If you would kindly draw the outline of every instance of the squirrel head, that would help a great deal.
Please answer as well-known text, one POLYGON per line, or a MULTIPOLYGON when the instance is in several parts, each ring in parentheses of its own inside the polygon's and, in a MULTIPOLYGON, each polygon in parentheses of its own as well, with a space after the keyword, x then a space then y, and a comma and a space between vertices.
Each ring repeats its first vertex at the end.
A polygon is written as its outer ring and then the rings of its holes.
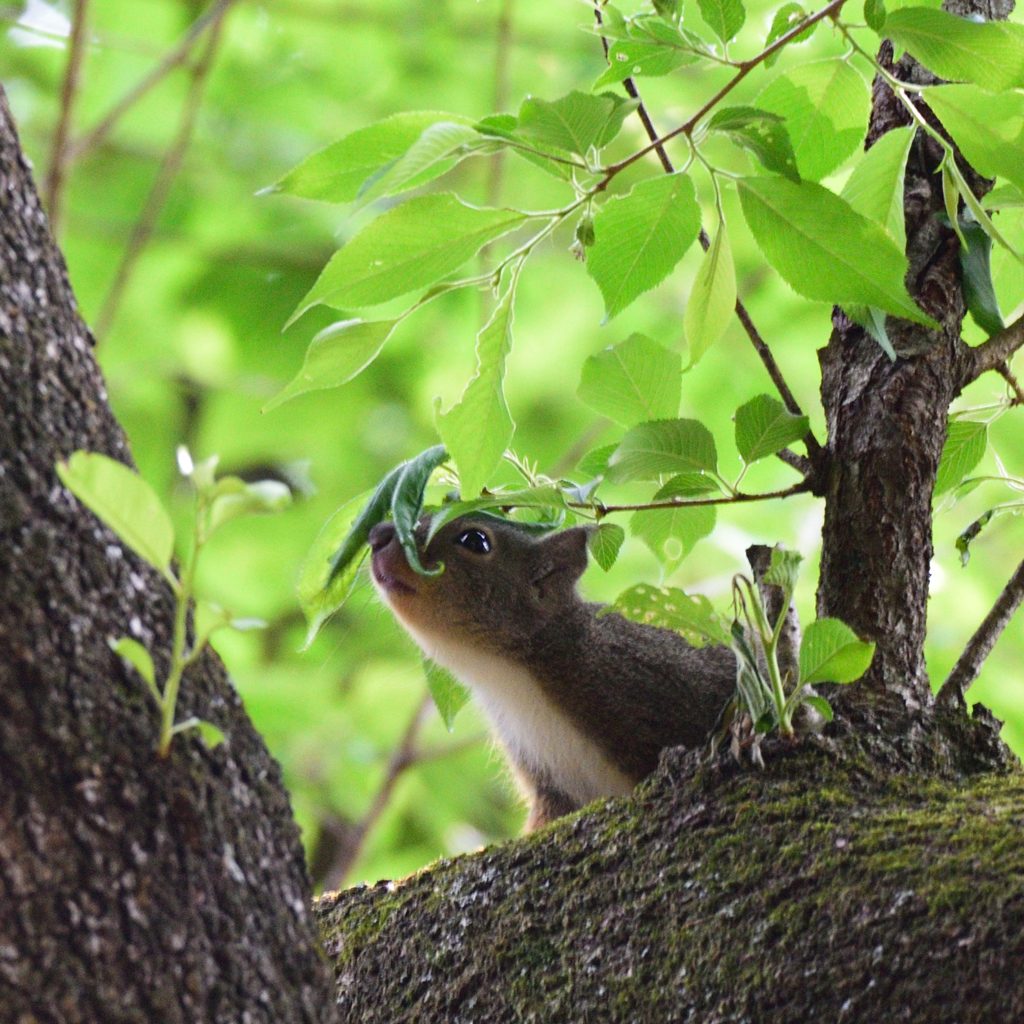
MULTIPOLYGON (((422 643, 445 643, 512 655, 547 625, 583 603, 574 586, 587 566, 587 528, 576 527, 538 537, 517 525, 470 514, 445 525, 421 552, 421 562, 430 569, 443 562, 444 570, 438 576, 424 576, 411 569, 391 523, 380 523, 370 532, 371 572, 377 590, 402 624, 422 643)), ((429 521, 425 518, 417 532, 425 538, 429 521)))

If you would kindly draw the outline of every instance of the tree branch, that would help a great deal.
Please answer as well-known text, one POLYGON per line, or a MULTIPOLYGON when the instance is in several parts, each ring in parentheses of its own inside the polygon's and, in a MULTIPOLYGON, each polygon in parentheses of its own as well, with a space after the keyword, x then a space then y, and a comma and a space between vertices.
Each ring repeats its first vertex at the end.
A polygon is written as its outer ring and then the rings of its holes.
POLYGON ((970 358, 962 386, 970 384, 984 373, 993 370, 1002 373, 1004 367, 1008 373, 1007 362, 1024 343, 1024 316, 976 347, 969 350, 970 358))
POLYGON ((70 157, 77 160, 103 142, 120 119, 140 100, 171 71, 185 62, 197 40, 211 23, 216 28, 236 0, 218 0, 206 12, 195 20, 177 45, 166 54, 154 69, 131 88, 96 126, 70 146, 70 157))
POLYGON ((1024 561, 1022 561, 1013 574, 992 608, 966 646, 963 652, 938 693, 937 700, 962 702, 964 693, 977 677, 985 660, 1024 599, 1024 561))
POLYGON ((136 222, 114 279, 94 324, 94 333, 100 340, 106 335, 117 316, 126 289, 140 257, 148 242, 192 138, 207 78, 218 46, 222 22, 218 20, 214 25, 205 49, 192 73, 192 81, 175 139, 165 154, 145 204, 136 222))
POLYGON ((810 481, 802 480, 788 488, 771 492, 752 494, 744 493, 701 499, 676 499, 665 502, 654 502, 634 504, 611 505, 589 502, 565 502, 569 508, 582 509, 594 511, 601 517, 611 513, 631 511, 644 511, 677 508, 719 505, 750 502, 766 500, 781 499, 810 491, 810 481))
POLYGON ((73 20, 71 28, 68 59, 63 83, 60 114, 54 135, 50 162, 44 189, 45 195, 45 206, 49 217, 51 230, 55 237, 60 236, 65 179, 71 149, 69 139, 74 108, 79 86, 86 43, 89 0, 75 0, 73 20))

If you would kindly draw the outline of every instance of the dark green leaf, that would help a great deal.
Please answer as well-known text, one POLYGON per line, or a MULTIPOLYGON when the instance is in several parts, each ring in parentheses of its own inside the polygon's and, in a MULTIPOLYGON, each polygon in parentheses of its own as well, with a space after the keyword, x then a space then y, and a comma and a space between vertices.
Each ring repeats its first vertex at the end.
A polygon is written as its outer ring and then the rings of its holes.
POLYGON ((805 437, 809 430, 809 422, 806 416, 794 416, 778 401, 763 393, 741 406, 735 414, 735 429, 736 445, 742 459, 749 464, 779 451, 788 445, 805 437))
POLYGON ((710 119, 707 126, 709 131, 715 131, 725 135, 733 142, 756 157, 766 169, 779 173, 795 182, 799 182, 800 178, 791 141, 781 115, 749 106, 723 108, 710 119))
POLYGON ((721 619, 715 612, 708 598, 702 595, 688 595, 678 588, 661 588, 646 584, 639 584, 623 592, 601 614, 617 612, 629 620, 676 631, 695 647, 711 642, 729 645, 730 633, 721 619))
POLYGON ((992 519, 996 510, 990 509, 966 528, 958 537, 955 543, 956 548, 959 553, 962 566, 968 565, 970 555, 969 546, 982 530, 992 519))
POLYGON ((427 576, 438 576, 443 569, 426 570, 421 563, 415 533, 423 507, 425 490, 433 471, 448 458, 444 445, 437 445, 428 449, 405 464, 395 484, 391 506, 396 533, 410 567, 417 573, 427 576))
POLYGON ((436 707, 449 732, 453 730, 456 716, 470 698, 470 693, 448 670, 429 659, 424 658, 423 667, 429 691, 436 707))
POLYGON ((597 562, 606 572, 610 570, 616 561, 620 549, 625 539, 625 531, 619 525, 608 523, 600 523, 588 538, 588 547, 597 562))
POLYGON ((711 473, 717 472, 717 453, 714 439, 707 427, 694 419, 672 419, 641 423, 628 432, 609 461, 607 476, 613 483, 639 479, 653 480, 662 475, 704 471, 711 473))
MULTIPOLYGON (((431 540, 444 525, 461 516, 471 513, 493 509, 546 509, 564 513, 566 507, 564 495, 556 484, 545 484, 540 486, 519 491, 499 492, 471 500, 454 502, 445 506, 432 516, 425 545, 431 540)), ((535 526, 539 529, 554 529, 556 524, 547 525, 520 523, 524 527, 535 526)))
MULTIPOLYGON (((351 525, 344 540, 329 561, 330 570, 327 576, 325 586, 329 587, 336 578, 346 573, 357 555, 366 543, 370 530, 376 525, 386 519, 391 509, 395 488, 406 465, 404 462, 392 470, 383 478, 362 510, 350 520, 351 525)), ((336 516, 349 511, 351 502, 341 508, 336 516)))
POLYGON ((963 273, 964 296, 969 310, 976 323, 990 336, 1002 330, 1004 326, 992 280, 990 259, 992 246, 992 240, 978 222, 960 220, 961 235, 967 246, 959 251, 963 273))
POLYGON ((938 496, 955 487, 976 468, 985 454, 988 445, 987 426, 985 422, 958 419, 950 422, 936 478, 934 495, 938 496))

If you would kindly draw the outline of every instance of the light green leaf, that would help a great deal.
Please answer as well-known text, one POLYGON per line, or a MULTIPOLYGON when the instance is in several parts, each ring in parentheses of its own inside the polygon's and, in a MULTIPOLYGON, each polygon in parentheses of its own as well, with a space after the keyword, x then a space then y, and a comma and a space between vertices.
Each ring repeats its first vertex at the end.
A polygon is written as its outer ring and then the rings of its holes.
POLYGON ((987 426, 985 422, 962 420, 954 420, 949 423, 947 437, 943 449, 935 483, 934 496, 938 496, 955 487, 976 468, 985 454, 988 445, 987 426))
POLYGON ((859 679, 870 666, 875 648, 875 644, 859 640, 851 629, 836 618, 823 618, 811 623, 804 632, 799 661, 801 686, 825 682, 848 683, 859 679))
POLYGON ((764 256, 795 290, 809 299, 841 304, 862 303, 934 328, 935 323, 920 310, 907 293, 903 283, 907 268, 906 258, 879 226, 868 220, 833 193, 811 181, 796 185, 781 177, 740 178, 738 185, 744 215, 764 256))
POLYGON ((702 646, 709 642, 729 645, 730 631, 715 612, 709 599, 703 595, 689 595, 677 588, 661 588, 646 584, 639 584, 621 593, 614 602, 599 614, 618 613, 629 620, 678 632, 693 646, 702 646))
POLYGON ((498 209, 482 209, 466 205, 449 192, 413 198, 378 217, 336 252, 310 291, 299 305, 290 322, 318 303, 345 309, 375 305, 436 282, 456 270, 483 246, 520 226, 526 218, 522 212, 498 209))
POLYGON ((723 43, 727 43, 734 38, 742 27, 746 19, 746 12, 740 0, 698 0, 698 5, 703 19, 723 43))
MULTIPOLYGON (((801 697, 799 703, 807 705, 811 707, 821 715, 826 723, 832 721, 834 717, 834 713, 831 704, 824 698, 813 694, 801 697)), ((882 0, 878 0, 878 5, 882 7, 882 0)))
POLYGON ((123 637, 115 641, 109 640, 109 645, 114 653, 126 660, 138 671, 147 685, 147 689, 154 698, 158 705, 162 704, 162 698, 155 679, 155 670, 151 655, 147 649, 136 640, 127 637, 123 637))
POLYGON ((594 449, 583 456, 577 464, 579 471, 586 476, 592 478, 605 475, 607 469, 608 461, 618 446, 616 443, 594 449))
POLYGON ((799 182, 800 178, 791 141, 783 119, 780 115, 751 106, 735 106, 719 109, 707 123, 707 131, 724 134, 735 144, 751 153, 768 170, 781 174, 795 182, 799 182))
POLYGON ((763 393, 741 406, 735 414, 735 429, 736 445, 742 459, 748 464, 774 454, 788 445, 805 437, 810 429, 807 416, 799 416, 789 413, 782 403, 763 393))
POLYGON ((715 505, 703 506, 680 506, 676 508, 645 510, 634 512, 630 520, 630 533, 643 541, 659 561, 665 565, 667 574, 672 572, 690 552, 699 540, 711 534, 716 524, 717 512, 715 505))
POLYGON ((457 122, 465 120, 447 113, 430 111, 412 111, 397 114, 358 130, 309 157, 277 183, 272 190, 305 198, 337 203, 350 202, 356 199, 361 186, 373 173, 389 165, 403 155, 430 125, 437 122, 457 122))
POLYGON ((302 368, 289 384, 263 407, 263 412, 268 412, 293 398, 311 391, 341 386, 354 378, 376 358, 397 326, 398 320, 372 321, 350 319, 336 322, 316 334, 307 349, 302 368))
POLYGON ((606 523, 600 523, 588 538, 588 547, 597 562, 606 572, 610 570, 616 561, 620 549, 625 539, 625 532, 618 524, 606 523))
POLYGON ((993 21, 980 23, 948 13, 944 10, 921 7, 909 7, 889 13, 883 31, 885 36, 904 48, 929 69, 942 78, 973 82, 991 93, 1024 86, 1024 25, 993 21))
POLYGON ((229 478, 237 481, 240 486, 232 492, 223 491, 213 500, 207 513, 206 537, 210 535, 220 526, 243 515, 275 513, 288 507, 291 503, 291 492, 288 486, 282 482, 274 480, 266 480, 247 484, 237 478, 229 478))
POLYGON ((458 713, 470 699, 470 694, 467 688, 461 683, 446 669, 430 659, 423 658, 423 667, 429 691, 436 707, 449 732, 453 730, 456 717, 458 713))
POLYGON ((1024 194, 1018 186, 1010 184, 1004 184, 998 186, 985 196, 983 202, 984 207, 989 211, 1020 208, 1024 206, 1024 194))
POLYGON ((881 33, 885 22, 887 13, 884 0, 865 0, 863 10, 866 23, 876 32, 881 33))
MULTIPOLYGON (((991 269, 993 284, 1002 310, 1009 314, 1024 300, 1024 267, 1009 250, 997 245, 991 255, 991 269)), ((1024 251, 1024 207, 1020 208, 1008 208, 997 214, 997 220, 1000 231, 1010 246, 1018 252, 1024 251)))
POLYGON ((642 423, 630 430, 609 460, 607 477, 614 483, 638 479, 654 480, 662 475, 704 471, 711 473, 717 472, 717 453, 714 438, 706 426, 694 419, 668 419, 642 423))
POLYGON ((524 101, 519 110, 517 135, 534 141, 542 145, 585 156, 591 147, 601 148, 617 135, 626 116, 637 108, 638 103, 609 92, 594 96, 574 90, 556 101, 547 101, 530 97, 524 101))
POLYGON ((128 545, 137 554, 166 576, 170 576, 170 560, 173 552, 174 534, 172 523, 155 492, 140 475, 120 462, 101 454, 76 451, 67 462, 57 462, 56 471, 62 483, 128 545))
POLYGON ((597 213, 594 224, 596 239, 586 264, 587 269, 600 288, 605 301, 606 320, 613 318, 644 292, 661 283, 687 251, 699 232, 701 215, 692 180, 685 174, 677 173, 640 182, 625 196, 611 199, 597 213))
POLYGON ((756 106, 782 116, 794 151, 800 176, 817 182, 836 169, 863 141, 866 131, 870 100, 868 90, 860 74, 846 61, 836 59, 798 65, 773 80, 757 97, 756 106))
POLYGON ((662 501, 677 498, 692 498, 715 491, 721 491, 721 487, 717 479, 703 472, 686 472, 672 477, 654 495, 654 501, 662 501))
POLYGON ((511 442, 515 427, 506 402, 503 386, 507 358, 512 346, 512 329, 514 313, 515 281, 514 277, 487 324, 477 335, 477 369, 464 391, 459 403, 446 413, 437 415, 437 430, 458 467, 461 493, 465 496, 477 496, 487 483, 511 442))
POLYGON ((675 416, 678 412, 681 393, 681 357, 641 334, 633 334, 624 341, 588 358, 583 365, 580 384, 577 393, 580 399, 594 411, 624 426, 630 427, 641 421, 675 416))
MULTIPOLYGON (((1003 176, 1024 189, 1024 94, 1015 91, 992 95, 972 85, 943 85, 924 90, 925 99, 973 167, 988 177, 1003 176)), ((988 205, 987 196, 982 205, 988 205)))
POLYGON ((595 90, 623 81, 627 77, 639 76, 656 77, 665 75, 682 66, 694 63, 699 59, 697 55, 670 48, 653 41, 629 39, 614 42, 609 49, 608 66, 594 84, 595 90))
POLYGON ((205 643, 212 634, 219 629, 227 627, 231 622, 231 614, 216 603, 200 599, 195 602, 193 614, 193 621, 195 632, 196 642, 205 643))
POLYGON ((225 741, 226 737, 225 733, 217 726, 205 720, 200 720, 195 724, 207 749, 213 749, 225 741))
POLYGON ((770 565, 764 576, 764 583, 781 587, 791 596, 797 584, 803 556, 798 552, 776 546, 772 551, 770 565))
POLYGON ((689 350, 689 363, 687 369, 692 368, 722 335, 729 323, 735 309, 737 293, 734 264, 725 223, 720 221, 714 238, 698 270, 684 313, 684 330, 689 350))
MULTIPOLYGON (((774 17, 764 44, 766 48, 787 33, 806 17, 806 12, 800 3, 788 2, 778 9, 774 17)), ((806 41, 813 35, 818 23, 816 23, 797 35, 788 45, 795 45, 806 41)), ((765 59, 764 64, 766 68, 772 67, 781 54, 781 49, 765 59)))
MULTIPOLYGON (((548 509, 563 512, 567 509, 565 498, 559 487, 554 484, 546 484, 516 491, 498 492, 471 500, 454 502, 445 506, 432 516, 425 544, 429 543, 443 526, 455 519, 473 512, 486 511, 492 509, 548 509)), ((555 523, 548 527, 533 523, 522 523, 518 525, 530 528, 547 529, 555 528, 555 523)))
POLYGON ((439 575, 443 567, 432 570, 425 569, 420 560, 416 532, 424 502, 425 490, 432 474, 448 457, 444 445, 435 445, 406 462, 396 482, 391 503, 391 508, 395 530, 409 566, 420 575, 429 576, 439 575))
POLYGON ((856 211, 882 227, 902 252, 906 244, 903 199, 906 160, 915 134, 913 127, 895 128, 880 137, 859 161, 842 190, 841 196, 856 211))

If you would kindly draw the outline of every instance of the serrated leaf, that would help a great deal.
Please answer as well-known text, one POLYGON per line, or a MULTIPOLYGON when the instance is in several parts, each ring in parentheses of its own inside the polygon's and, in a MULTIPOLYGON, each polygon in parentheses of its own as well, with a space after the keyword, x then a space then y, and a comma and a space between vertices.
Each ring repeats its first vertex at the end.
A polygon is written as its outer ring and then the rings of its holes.
POLYGON ((730 645, 730 633, 714 610, 710 600, 703 595, 689 595, 677 588, 661 588, 646 584, 639 584, 621 593, 601 614, 615 612, 632 621, 676 631, 694 646, 701 646, 709 642, 730 645))
POLYGON ((437 415, 437 430, 458 467, 461 493, 467 496, 475 496, 482 490, 497 467, 511 442, 515 427, 506 402, 503 385, 506 368, 506 360, 512 345, 515 285, 513 280, 486 325, 478 334, 476 350, 477 358, 476 372, 467 385, 459 402, 446 413, 437 415))
POLYGON ((801 685, 827 682, 848 683, 859 679, 870 666, 875 648, 874 644, 860 640, 846 624, 835 618, 821 618, 810 624, 804 632, 799 659, 801 685))
POLYGON ((630 533, 644 542, 658 560, 666 566, 666 573, 671 573, 691 551, 699 540, 711 534, 717 521, 717 510, 714 505, 698 506, 681 505, 674 508, 653 509, 634 512, 629 523, 630 533))
POLYGON ((906 161, 915 133, 914 127, 895 128, 882 136, 861 158, 839 195, 856 211, 882 227, 902 252, 906 245, 903 198, 906 161))
POLYGON ((727 43, 735 37, 746 21, 746 12, 740 0, 698 0, 698 4, 702 18, 723 43, 727 43))
POLYGON ((574 91, 552 102, 530 97, 521 104, 518 116, 517 135, 556 149, 585 156, 591 147, 601 148, 617 135, 626 116, 637 108, 638 102, 610 93, 595 95, 574 91))
POLYGON ((612 198, 595 215, 595 241, 586 264, 587 271, 599 286, 605 301, 606 321, 611 319, 633 302, 639 295, 661 283, 682 257, 696 238, 700 227, 701 215, 692 180, 686 174, 677 173, 639 182, 627 196, 612 198))
POLYGON ((289 323, 314 305, 324 304, 344 309, 375 305, 436 282, 456 270, 482 247, 521 225, 526 215, 512 210, 476 208, 463 203, 449 192, 413 198, 390 210, 374 220, 335 253, 312 288, 299 305, 289 323))
POLYGON ((396 534, 409 566, 421 576, 438 576, 443 569, 426 570, 419 559, 419 548, 415 533, 423 507, 425 490, 432 474, 448 457, 445 446, 437 445, 426 450, 406 463, 396 481, 391 504, 391 508, 396 534))
MULTIPOLYGON (((993 284, 1002 310, 1008 313, 1016 308, 1024 299, 1024 267, 1012 252, 1000 245, 995 248, 990 257, 993 284)), ((1018 252, 1024 251, 1024 208, 1008 208, 997 214, 1000 231, 1010 246, 1018 252)))
POLYGON ((811 181, 796 185, 780 177, 739 178, 738 185, 743 212, 762 253, 794 290, 808 298, 837 304, 862 303, 934 328, 936 324, 920 310, 907 293, 903 283, 907 268, 906 258, 879 226, 868 220, 833 193, 811 181))
POLYGON ((833 171, 859 147, 866 133, 870 99, 867 87, 859 73, 845 61, 836 59, 798 65, 773 80, 757 97, 756 106, 783 116, 801 178, 818 181, 833 171))
POLYGON ((425 657, 423 663, 424 672, 431 697, 448 731, 452 731, 458 713, 470 699, 470 691, 444 667, 425 657))
POLYGON ((722 335, 729 323, 735 309, 737 293, 734 265, 727 231, 724 222, 720 222, 714 238, 699 267, 684 313, 684 330, 689 352, 689 371, 722 335))
POLYGON ((309 157, 278 182, 271 190, 305 198, 337 203, 350 202, 356 199, 360 188, 371 175, 400 158, 432 123, 466 121, 458 116, 435 111, 412 111, 397 114, 358 130, 309 157))
POLYGON ((1002 330, 1004 326, 993 284, 991 270, 992 239, 977 222, 960 220, 960 234, 966 246, 961 248, 960 255, 963 277, 964 296, 968 309, 976 323, 990 336, 1002 330))
POLYGON ((985 454, 988 444, 987 423, 978 421, 952 420, 949 425, 936 477, 934 496, 938 496, 955 487, 976 468, 985 454))
POLYGON ((594 411, 626 427, 630 427, 641 421, 674 416, 678 411, 681 394, 681 357, 641 334, 633 334, 624 341, 588 358, 583 365, 578 393, 579 398, 594 411))
POLYGON ((744 462, 748 464, 774 454, 788 445, 805 437, 809 430, 809 422, 806 416, 793 415, 778 401, 763 393, 738 408, 735 415, 735 435, 737 449, 744 462))
POLYGON ((588 536, 588 547, 597 562, 606 572, 610 570, 616 561, 620 549, 625 539, 625 532, 618 524, 602 523, 588 536))
POLYGON ((608 66, 595 82, 593 88, 600 89, 620 82, 629 77, 639 76, 656 77, 666 75, 682 66, 694 63, 700 59, 697 55, 676 50, 652 41, 627 39, 614 42, 609 49, 608 66))
POLYGON ((174 532, 171 521, 154 490, 139 474, 123 464, 102 454, 77 451, 65 462, 57 462, 56 471, 63 485, 94 513, 137 554, 166 576, 170 574, 170 560, 173 552, 174 532))
MULTIPOLYGON (((567 508, 564 495, 556 484, 545 484, 536 487, 515 491, 498 492, 471 500, 454 502, 444 506, 432 516, 424 547, 429 543, 443 526, 460 516, 492 509, 548 509, 564 512, 567 508)), ((556 528, 558 524, 518 523, 525 528, 543 530, 556 528)))
MULTIPOLYGON (((766 48, 787 33, 806 17, 806 12, 800 3, 790 2, 780 7, 774 16, 764 46, 766 48)), ((807 41, 813 34, 817 26, 817 22, 797 35, 788 45, 794 45, 807 41)), ((781 49, 767 57, 764 62, 766 69, 772 67, 781 54, 781 49)))
POLYGON ((864 5, 863 10, 865 22, 876 32, 881 33, 884 26, 887 14, 884 0, 864 0, 864 5))
POLYGON ((720 484, 715 478, 701 472, 689 472, 675 475, 659 489, 654 496, 654 501, 661 501, 676 498, 685 498, 694 497, 714 491, 721 491, 720 484))
POLYGON ((162 697, 156 684, 154 663, 149 652, 141 643, 131 638, 123 637, 116 640, 107 641, 113 652, 130 663, 139 673, 147 685, 148 690, 158 704, 162 704, 162 697))
POLYGON ((707 427, 694 419, 666 419, 639 424, 628 432, 609 461, 607 476, 613 483, 639 479, 653 480, 662 475, 704 471, 710 473, 717 472, 717 453, 714 439, 707 427))
MULTIPOLYGON (((980 173, 990 177, 1002 176, 1024 189, 1024 93, 1010 92, 992 95, 973 85, 944 85, 928 88, 924 93, 926 101, 948 131, 970 164, 980 173)), ((984 197, 983 204, 988 206, 990 197, 984 197)))
POLYGON ((338 387, 352 380, 376 358, 397 326, 398 320, 366 321, 359 319, 349 319, 336 322, 316 334, 309 345, 300 371, 282 390, 263 407, 263 412, 268 412, 297 396, 316 390, 338 387))
POLYGON ((240 486, 230 492, 223 491, 214 498, 206 514, 205 533, 207 537, 222 525, 243 515, 276 513, 288 507, 292 500, 290 488, 279 480, 265 480, 248 484, 237 478, 228 478, 236 480, 240 486))
POLYGON ((591 478, 606 474, 608 461, 618 446, 618 443, 602 446, 592 450, 582 457, 576 465, 580 472, 591 478))
POLYGON ((765 583, 781 587, 789 594, 792 595, 799 577, 800 567, 804 557, 798 552, 776 546, 772 551, 770 565, 763 578, 765 583))
POLYGON ((890 12, 884 24, 884 35, 905 49, 929 69, 942 78, 972 82, 993 93, 1024 86, 1024 26, 1006 21, 977 22, 948 13, 942 9, 922 7, 908 7, 890 12))
POLYGON ((799 182, 800 177, 788 132, 780 115, 751 106, 726 107, 715 113, 707 124, 708 131, 718 132, 725 135, 734 143, 754 155, 766 169, 781 174, 795 182, 799 182))

